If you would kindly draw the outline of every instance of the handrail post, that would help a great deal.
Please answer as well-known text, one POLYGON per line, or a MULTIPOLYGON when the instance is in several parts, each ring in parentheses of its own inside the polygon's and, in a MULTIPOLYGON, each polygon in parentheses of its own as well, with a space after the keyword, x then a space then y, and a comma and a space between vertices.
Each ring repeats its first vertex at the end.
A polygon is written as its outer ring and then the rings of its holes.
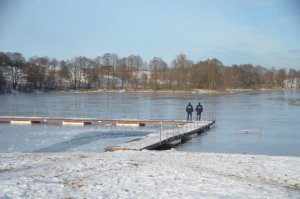
POLYGON ((174 126, 172 129, 173 136, 174 138, 174 126))
POLYGON ((161 140, 162 128, 162 122, 160 122, 161 126, 160 127, 160 146, 161 144, 161 140))

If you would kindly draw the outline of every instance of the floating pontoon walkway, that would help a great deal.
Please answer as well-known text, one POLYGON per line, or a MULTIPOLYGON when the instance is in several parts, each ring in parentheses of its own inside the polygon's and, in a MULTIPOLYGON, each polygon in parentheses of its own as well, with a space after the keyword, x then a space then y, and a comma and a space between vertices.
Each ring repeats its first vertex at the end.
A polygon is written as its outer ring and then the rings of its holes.
POLYGON ((104 119, 82 118, 58 118, 38 117, 0 117, 0 122, 4 123, 19 124, 43 123, 61 123, 64 125, 83 125, 95 123, 108 123, 115 124, 119 126, 143 126, 147 124, 169 124, 184 125, 192 122, 187 121, 179 120, 150 120, 128 119, 104 119))
POLYGON ((108 147, 104 150, 106 151, 128 150, 132 150, 155 149, 169 145, 173 145, 173 143, 177 144, 186 139, 194 134, 199 134, 209 129, 215 122, 216 121, 212 120, 210 121, 197 121, 190 123, 188 123, 178 128, 165 131, 163 131, 154 136, 149 136, 137 139, 132 140, 128 142, 119 145, 108 147))
POLYGON ((157 125, 168 124, 178 125, 179 127, 171 129, 158 132, 156 135, 143 137, 144 138, 135 139, 125 143, 119 145, 108 147, 104 151, 128 150, 132 150, 155 149, 162 148, 169 145, 174 145, 183 141, 191 136, 195 134, 199 134, 209 129, 215 122, 215 120, 203 121, 196 121, 170 120, 150 120, 128 119, 100 119, 78 118, 59 118, 37 117, 0 117, 0 123, 22 124, 41 123, 60 123, 64 125, 78 125, 82 126, 87 124, 98 123, 108 123, 115 124, 118 126, 143 126, 147 124, 157 125))

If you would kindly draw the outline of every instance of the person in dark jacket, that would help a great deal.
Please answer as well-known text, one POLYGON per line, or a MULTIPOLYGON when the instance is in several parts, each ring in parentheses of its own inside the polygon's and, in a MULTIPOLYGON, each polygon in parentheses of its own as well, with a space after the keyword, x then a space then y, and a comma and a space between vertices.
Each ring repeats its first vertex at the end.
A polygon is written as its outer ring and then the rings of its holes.
POLYGON ((193 107, 190 102, 189 103, 186 108, 187 116, 187 120, 192 120, 192 113, 194 109, 193 108, 193 107))
POLYGON ((199 102, 195 110, 197 113, 197 120, 201 121, 200 120, 201 118, 201 114, 203 110, 203 107, 200 102, 199 102))

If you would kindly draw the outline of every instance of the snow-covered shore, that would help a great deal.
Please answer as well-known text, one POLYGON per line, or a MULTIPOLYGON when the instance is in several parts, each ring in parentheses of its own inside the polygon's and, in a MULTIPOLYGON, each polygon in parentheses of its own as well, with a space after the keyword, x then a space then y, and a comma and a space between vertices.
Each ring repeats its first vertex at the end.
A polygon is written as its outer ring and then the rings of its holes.
POLYGON ((169 151, 148 151, 121 151, 110 153, 85 153, 81 152, 71 153, 0 153, 0 198, 300 198, 300 157, 282 157, 247 155, 198 153, 169 151))

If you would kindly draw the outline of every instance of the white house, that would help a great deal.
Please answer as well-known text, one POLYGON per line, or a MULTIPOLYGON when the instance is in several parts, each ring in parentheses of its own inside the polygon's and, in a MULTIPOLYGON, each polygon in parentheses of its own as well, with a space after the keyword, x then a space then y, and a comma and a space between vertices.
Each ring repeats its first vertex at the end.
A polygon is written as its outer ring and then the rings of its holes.
POLYGON ((290 89, 296 89, 300 88, 300 78, 296 78, 292 79, 288 79, 284 80, 284 87, 290 89))

